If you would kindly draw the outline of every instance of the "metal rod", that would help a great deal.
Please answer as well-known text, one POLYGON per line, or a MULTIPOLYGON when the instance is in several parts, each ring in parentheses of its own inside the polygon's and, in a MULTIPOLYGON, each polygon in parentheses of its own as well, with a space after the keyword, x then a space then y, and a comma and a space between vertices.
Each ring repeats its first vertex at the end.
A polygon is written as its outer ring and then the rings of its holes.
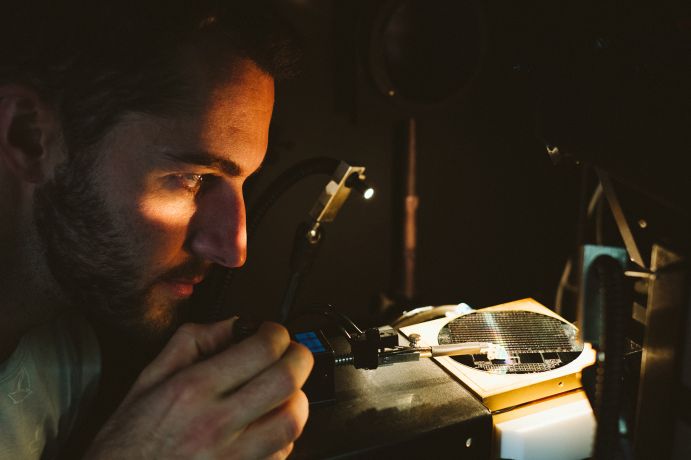
POLYGON ((608 174, 596 167, 597 173, 604 193, 613 215, 624 244, 631 260, 644 268, 648 268, 644 261, 631 230, 618 198, 611 180, 608 174))
POLYGON ((416 120, 411 117, 408 121, 407 161, 406 176, 406 187, 404 225, 403 232, 404 254, 403 296, 408 300, 413 300, 416 290, 416 262, 417 240, 417 211, 419 204, 419 200, 416 189, 417 163, 416 128, 416 120))

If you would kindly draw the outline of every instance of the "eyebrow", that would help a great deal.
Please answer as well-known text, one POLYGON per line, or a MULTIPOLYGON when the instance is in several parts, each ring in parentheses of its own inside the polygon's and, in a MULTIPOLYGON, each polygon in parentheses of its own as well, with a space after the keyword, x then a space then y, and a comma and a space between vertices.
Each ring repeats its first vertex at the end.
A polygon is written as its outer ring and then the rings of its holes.
MULTIPOLYGON (((208 152, 201 151, 203 152, 170 152, 166 154, 167 157, 175 161, 196 165, 212 168, 218 170, 231 177, 237 177, 242 175, 242 168, 234 161, 219 157, 208 152)), ((263 164, 255 171, 251 173, 254 174, 262 168, 263 164)))

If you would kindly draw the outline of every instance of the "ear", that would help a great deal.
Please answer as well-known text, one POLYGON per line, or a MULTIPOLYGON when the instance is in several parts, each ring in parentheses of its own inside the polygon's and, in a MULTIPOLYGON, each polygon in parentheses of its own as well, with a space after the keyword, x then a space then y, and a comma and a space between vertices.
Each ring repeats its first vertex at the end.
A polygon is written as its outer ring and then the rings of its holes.
POLYGON ((57 128, 54 113, 41 99, 35 91, 21 86, 0 86, 0 157, 16 177, 26 182, 35 183, 43 182, 50 175, 54 162, 50 155, 51 149, 49 145, 49 140, 55 138, 54 134, 57 128))

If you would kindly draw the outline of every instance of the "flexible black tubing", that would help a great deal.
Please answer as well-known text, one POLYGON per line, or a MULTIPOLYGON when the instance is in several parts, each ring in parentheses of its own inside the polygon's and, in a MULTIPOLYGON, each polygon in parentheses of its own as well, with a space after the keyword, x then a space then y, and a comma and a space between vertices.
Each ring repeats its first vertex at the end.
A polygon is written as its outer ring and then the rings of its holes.
MULTIPOLYGON (((279 175, 255 201, 248 214, 247 234, 248 242, 251 242, 253 235, 268 211, 273 205, 286 191, 306 177, 317 174, 324 175, 333 175, 341 161, 328 157, 315 157, 297 163, 279 175)), ((232 269, 216 266, 212 275, 216 280, 220 279, 222 281, 214 283, 216 287, 211 300, 212 305, 211 310, 212 320, 220 320, 227 317, 230 292, 236 269, 232 269)))
POLYGON ((597 426, 593 456, 594 460, 614 460, 622 457, 619 423, 623 400, 622 381, 624 373, 625 335, 628 308, 626 282, 622 267, 618 261, 609 256, 600 256, 595 260, 591 269, 597 270, 600 292, 604 327, 601 339, 601 346, 605 353, 605 360, 598 360, 596 372, 595 397, 595 412, 597 420, 597 426))

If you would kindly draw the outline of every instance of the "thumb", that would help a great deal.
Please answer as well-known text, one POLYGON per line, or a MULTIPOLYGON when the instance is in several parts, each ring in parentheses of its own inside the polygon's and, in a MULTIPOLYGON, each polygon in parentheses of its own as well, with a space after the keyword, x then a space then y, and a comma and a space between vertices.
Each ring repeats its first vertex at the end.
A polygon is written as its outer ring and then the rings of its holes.
POLYGON ((187 367, 204 358, 214 354, 223 349, 231 342, 233 326, 238 317, 234 317, 229 319, 211 324, 194 324, 190 323, 182 325, 174 334, 160 353, 141 373, 123 402, 125 404, 137 398, 142 394, 170 377, 178 371, 187 367))

